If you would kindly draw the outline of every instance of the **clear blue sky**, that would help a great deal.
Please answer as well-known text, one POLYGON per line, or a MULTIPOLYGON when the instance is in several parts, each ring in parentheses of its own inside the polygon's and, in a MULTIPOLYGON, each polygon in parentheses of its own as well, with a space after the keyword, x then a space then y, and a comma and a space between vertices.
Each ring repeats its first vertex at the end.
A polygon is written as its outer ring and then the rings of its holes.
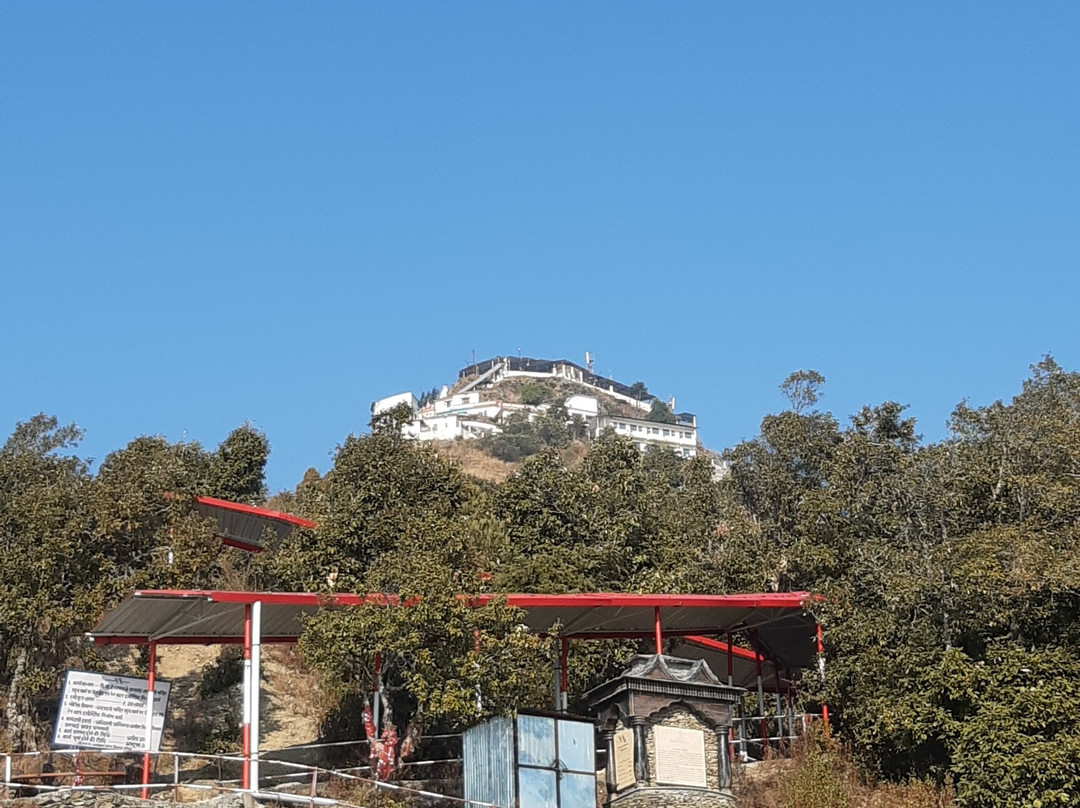
POLYGON ((927 439, 941 438, 952 407, 965 396, 978 405, 1016 394, 1030 364, 1049 351, 1070 370, 1080 365, 1076 319, 1080 289, 1080 7, 1077 3, 308 3, 9 2, 0 6, 0 433, 41 410, 86 428, 83 452, 98 459, 141 433, 215 444, 247 419, 271 438, 271 488, 292 487, 310 465, 326 470, 335 444, 365 427, 373 398, 451 381, 469 358, 512 353, 579 360, 591 349, 600 372, 647 386, 699 415, 705 445, 718 449, 755 434, 762 416, 784 406, 776 385, 793 369, 815 368, 828 377, 823 403, 843 420, 864 403, 907 402, 927 439))

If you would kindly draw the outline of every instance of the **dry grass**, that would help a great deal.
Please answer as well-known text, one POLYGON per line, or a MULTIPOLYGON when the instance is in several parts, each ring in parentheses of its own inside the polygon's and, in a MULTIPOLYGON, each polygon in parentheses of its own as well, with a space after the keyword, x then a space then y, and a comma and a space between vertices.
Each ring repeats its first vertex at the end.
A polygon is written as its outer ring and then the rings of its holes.
POLYGON ((738 808, 952 808, 955 799, 952 789, 918 781, 905 784, 889 784, 877 783, 860 772, 847 750, 837 743, 816 738, 810 738, 796 747, 790 760, 772 760, 740 767, 735 784, 738 808))
POLYGON ((326 706, 317 675, 306 667, 299 652, 292 646, 264 647, 262 661, 265 680, 265 708, 270 721, 262 736, 262 748, 273 750, 299 744, 313 743, 318 737, 320 726, 326 706))
POLYGON ((459 440, 455 441, 441 441, 435 442, 436 451, 459 468, 464 473, 485 481, 500 483, 520 468, 520 463, 507 462, 493 457, 481 450, 473 441, 459 440))

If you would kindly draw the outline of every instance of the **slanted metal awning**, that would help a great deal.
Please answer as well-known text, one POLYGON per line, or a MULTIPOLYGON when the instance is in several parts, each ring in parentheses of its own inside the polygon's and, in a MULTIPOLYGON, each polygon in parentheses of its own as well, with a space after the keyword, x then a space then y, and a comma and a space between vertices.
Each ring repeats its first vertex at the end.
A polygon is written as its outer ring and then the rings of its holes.
MULTIPOLYGON (((538 634, 558 633, 564 639, 647 639, 656 637, 721 636, 734 632, 748 632, 761 652, 790 670, 813 666, 816 652, 816 619, 807 611, 815 599, 806 592, 744 595, 669 595, 593 593, 549 595, 531 594, 483 595, 470 600, 479 606, 501 597, 508 605, 523 610, 523 624, 538 634)), ((316 613, 320 607, 345 607, 367 603, 399 605, 396 596, 310 593, 154 590, 138 591, 106 615, 90 634, 98 644, 197 644, 242 643, 245 606, 258 602, 262 604, 262 643, 294 642, 301 632, 303 616, 316 613)))
POLYGON ((777 692, 779 675, 779 690, 784 690, 792 683, 783 671, 778 671, 774 662, 759 656, 759 651, 731 644, 730 651, 727 641, 698 636, 677 639, 671 646, 669 653, 677 657, 703 660, 722 682, 727 683, 730 670, 732 686, 751 689, 755 687, 760 664, 764 691, 777 692))
POLYGON ((216 523, 215 533, 227 545, 253 552, 261 552, 264 548, 263 543, 268 529, 281 541, 298 528, 314 528, 316 523, 292 515, 264 508, 208 497, 197 497, 193 508, 202 516, 214 519, 216 523))

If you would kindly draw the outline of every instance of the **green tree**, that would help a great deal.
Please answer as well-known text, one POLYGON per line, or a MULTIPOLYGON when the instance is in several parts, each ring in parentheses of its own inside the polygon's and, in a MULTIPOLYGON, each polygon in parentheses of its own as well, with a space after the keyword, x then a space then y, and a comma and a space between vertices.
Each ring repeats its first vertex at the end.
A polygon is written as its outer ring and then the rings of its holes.
POLYGON ((506 551, 507 539, 501 523, 492 518, 484 490, 468 480, 426 446, 404 440, 392 429, 349 440, 338 450, 333 469, 321 480, 312 479, 297 501, 317 505, 318 530, 281 554, 294 585, 387 594, 389 598, 356 608, 323 611, 307 624, 300 645, 306 657, 327 679, 343 710, 378 686, 385 700, 389 717, 403 733, 409 726, 458 728, 478 718, 518 706, 540 706, 550 688, 550 672, 535 663, 546 644, 520 628, 520 614, 496 601, 479 609, 470 599, 483 588, 496 554, 506 551))
POLYGON ((101 553, 89 536, 86 492, 92 481, 86 462, 70 453, 83 434, 74 424, 61 426, 56 418, 42 414, 18 425, 0 450, 0 682, 4 685, 6 746, 15 751, 35 750, 41 739, 40 728, 45 719, 43 709, 56 694, 57 676, 66 656, 74 650, 71 637, 85 627, 98 606, 91 593, 101 574, 101 553))
POLYGON ((669 406, 665 403, 655 398, 652 402, 650 411, 646 416, 646 420, 662 423, 671 424, 676 423, 676 419, 669 406))
POLYGON ((522 383, 520 397, 521 403, 530 406, 538 406, 551 400, 552 392, 548 386, 538 382, 526 381, 522 383))
POLYGON ((264 478, 265 468, 270 449, 269 442, 264 433, 258 431, 248 423, 231 432, 221 444, 212 458, 209 473, 210 490, 215 497, 257 506, 265 502, 267 494, 264 478))
POLYGON ((815 370, 799 370, 790 374, 780 386, 783 393, 790 400, 793 412, 800 413, 808 407, 814 406, 820 399, 820 389, 826 381, 824 376, 815 370))
POLYGON ((429 526, 451 519, 465 504, 470 494, 466 479, 431 447, 404 439, 396 427, 395 412, 382 415, 371 433, 362 437, 349 436, 336 452, 332 469, 322 478, 313 480, 298 488, 295 504, 301 514, 319 524, 317 532, 297 531, 284 544, 274 559, 275 571, 283 585, 307 590, 325 588, 328 575, 333 575, 337 588, 347 591, 361 587, 372 564, 410 535, 422 535, 429 526))

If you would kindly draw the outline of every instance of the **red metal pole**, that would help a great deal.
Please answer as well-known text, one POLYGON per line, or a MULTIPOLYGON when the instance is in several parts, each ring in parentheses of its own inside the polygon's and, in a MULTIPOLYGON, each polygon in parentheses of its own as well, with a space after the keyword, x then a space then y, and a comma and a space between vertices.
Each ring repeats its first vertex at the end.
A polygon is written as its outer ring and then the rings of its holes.
MULTIPOLYGON (((732 632, 726 632, 727 652, 727 683, 729 687, 733 687, 733 667, 732 632)), ((728 732, 730 757, 732 764, 735 760, 735 740, 734 723, 736 708, 733 704, 731 713, 733 720, 733 725, 728 732)), ((741 708, 740 706, 738 719, 741 723, 743 717, 741 708)), ((740 734, 745 730, 740 729, 740 734)))
POLYGON ((654 627, 656 651, 656 655, 662 655, 663 651, 663 646, 661 618, 661 610, 659 606, 654 608, 654 627))
POLYGON ((761 653, 755 646, 755 657, 756 679, 758 699, 759 727, 762 745, 762 751, 763 759, 768 746, 767 724, 765 716, 765 706, 763 689, 762 666, 763 657, 761 653))
POLYGON ((156 682, 156 666, 157 642, 149 642, 149 669, 147 685, 149 706, 147 720, 148 724, 146 742, 146 750, 143 755, 141 796, 143 800, 148 799, 149 791, 148 787, 150 778, 150 749, 152 742, 153 705, 156 682))
POLYGON ((374 722, 377 737, 381 737, 381 675, 382 659, 381 652, 376 651, 374 659, 374 678, 375 676, 373 701, 374 705, 374 722))
POLYGON ((727 632, 726 636, 727 646, 727 683, 729 687, 733 686, 733 663, 732 640, 732 636, 731 632, 727 632))
POLYGON ((566 711, 568 704, 568 673, 567 669, 568 653, 568 639, 560 638, 560 711, 566 711))
POLYGON ((244 649, 243 653, 244 663, 243 698, 242 749, 242 788, 246 790, 250 789, 250 764, 251 760, 250 731, 251 710, 250 712, 251 668, 252 636, 252 622, 251 605, 246 603, 244 614, 244 649))
MULTIPOLYGON (((825 684, 825 658, 822 627, 819 622, 816 626, 816 641, 821 682, 823 689, 825 684)), ((825 701, 823 693, 822 705, 822 717, 825 738, 830 736, 830 730, 828 705, 825 701)))
MULTIPOLYGON (((483 706, 482 692, 478 673, 477 675, 478 679, 475 687, 476 699, 476 708, 478 713, 482 712, 483 706)), ((479 629, 474 629, 474 649, 478 657, 482 648, 481 638, 481 634, 479 629)), ((479 672, 481 664, 478 658, 475 667, 479 672)))

